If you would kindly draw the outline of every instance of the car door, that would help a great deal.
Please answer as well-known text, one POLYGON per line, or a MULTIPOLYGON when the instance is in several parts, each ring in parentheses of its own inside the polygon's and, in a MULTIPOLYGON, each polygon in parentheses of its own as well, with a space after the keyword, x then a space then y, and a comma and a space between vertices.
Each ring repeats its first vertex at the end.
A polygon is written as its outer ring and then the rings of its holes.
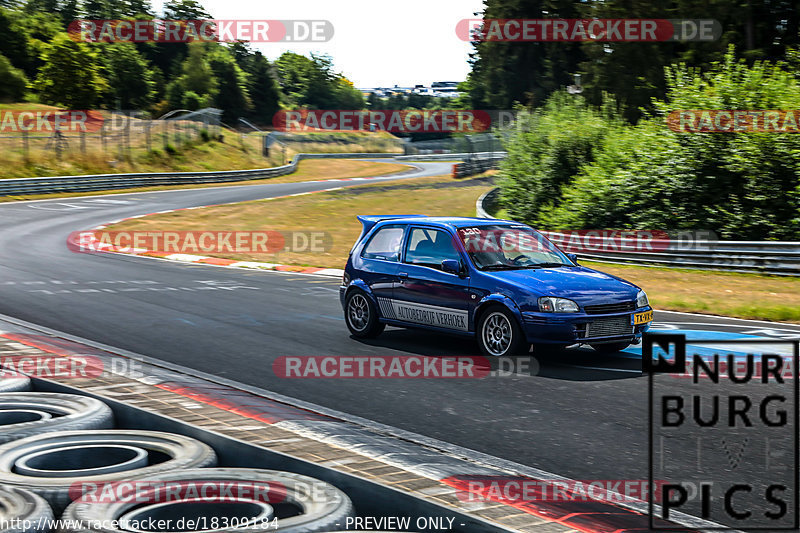
POLYGON ((470 304, 469 277, 442 271, 441 262, 446 259, 454 259, 465 265, 465 259, 458 250, 453 236, 446 230, 422 226, 409 226, 402 262, 397 273, 400 282, 395 285, 392 310, 397 320, 410 323, 460 331, 468 331, 468 314, 470 304))
POLYGON ((379 228, 371 235, 361 251, 357 268, 362 279, 370 289, 378 301, 380 315, 385 317, 384 308, 391 299, 395 285, 400 281, 397 275, 400 264, 402 245, 407 225, 399 224, 389 224, 379 228))

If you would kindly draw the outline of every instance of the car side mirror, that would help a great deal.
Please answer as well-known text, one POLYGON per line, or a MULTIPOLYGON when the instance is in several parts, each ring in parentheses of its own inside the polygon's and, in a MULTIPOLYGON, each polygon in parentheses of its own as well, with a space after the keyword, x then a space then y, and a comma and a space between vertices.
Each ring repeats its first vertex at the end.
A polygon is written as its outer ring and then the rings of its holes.
POLYGON ((451 259, 446 259, 441 262, 442 271, 449 273, 456 274, 460 274, 461 270, 461 265, 459 261, 451 259))
POLYGON ((567 254, 567 257, 575 264, 579 263, 578 262, 578 258, 577 254, 571 253, 572 254, 567 254))

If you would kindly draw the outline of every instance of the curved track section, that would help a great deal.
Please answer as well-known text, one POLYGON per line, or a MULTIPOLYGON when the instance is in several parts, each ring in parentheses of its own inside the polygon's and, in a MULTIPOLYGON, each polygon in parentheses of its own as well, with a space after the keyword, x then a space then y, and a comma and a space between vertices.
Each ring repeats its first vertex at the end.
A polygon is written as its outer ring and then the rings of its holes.
MULTIPOLYGON (((0 313, 87 339, 222 377, 577 479, 642 479, 647 473, 646 380, 641 378, 640 356, 636 349, 605 357, 586 349, 542 357, 497 376, 480 379, 307 379, 280 379, 272 371, 272 363, 280 356, 331 355, 478 355, 472 341, 410 330, 390 329, 377 339, 362 343, 348 336, 338 299, 338 279, 184 264, 113 254, 90 255, 68 252, 65 243, 68 233, 117 219, 164 210, 310 192, 363 183, 336 181, 255 185, 0 204, 0 313), (625 442, 627 453, 619 454, 619 443, 625 442)), ((776 338, 800 336, 800 326, 765 323, 658 311, 656 318, 659 327, 676 331, 694 331, 720 341, 745 336, 776 338)), ((449 163, 425 163, 409 174, 374 179, 390 180, 450 173, 449 163)))

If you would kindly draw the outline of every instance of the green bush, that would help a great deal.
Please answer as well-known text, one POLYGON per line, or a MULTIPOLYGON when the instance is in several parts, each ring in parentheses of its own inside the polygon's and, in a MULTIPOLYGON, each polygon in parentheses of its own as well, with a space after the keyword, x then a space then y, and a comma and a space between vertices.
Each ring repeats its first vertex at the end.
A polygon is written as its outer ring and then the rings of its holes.
POLYGON ((613 114, 594 109, 587 105, 583 99, 562 93, 556 93, 548 101, 544 107, 531 113, 521 112, 519 129, 511 137, 507 146, 508 157, 501 166, 503 192, 501 201, 513 217, 537 224, 547 223, 547 218, 544 214, 560 201, 563 189, 571 183, 583 165, 593 161, 596 149, 609 131, 620 127, 620 122, 613 114))
POLYGON ((187 91, 183 94, 181 103, 184 108, 188 110, 193 111, 200 109, 203 105, 203 101, 202 97, 193 91, 187 91))
POLYGON ((3 81, 0 85, 0 101, 7 102, 15 102, 23 100, 27 89, 28 81, 23 71, 14 67, 6 57, 0 54, 0 77, 3 81))
POLYGON ((783 133, 678 133, 667 128, 666 117, 670 111, 689 109, 800 109, 800 83, 783 65, 758 62, 751 66, 735 59, 732 49, 723 60, 704 73, 681 64, 667 69, 668 91, 666 101, 653 102, 657 112, 635 126, 606 127, 587 158, 587 150, 578 151, 573 161, 578 167, 572 176, 551 177, 556 170, 567 165, 552 164, 553 143, 542 143, 553 138, 551 117, 564 116, 563 106, 574 118, 564 126, 564 132, 575 137, 571 145, 589 137, 598 126, 574 114, 575 104, 568 101, 556 110, 546 107, 537 123, 546 125, 539 133, 519 133, 509 147, 511 171, 503 185, 511 215, 547 229, 629 228, 634 229, 707 229, 727 239, 759 240, 768 239, 797 240, 800 236, 800 135, 783 133), (517 169, 524 156, 539 164, 528 165, 529 176, 517 169))

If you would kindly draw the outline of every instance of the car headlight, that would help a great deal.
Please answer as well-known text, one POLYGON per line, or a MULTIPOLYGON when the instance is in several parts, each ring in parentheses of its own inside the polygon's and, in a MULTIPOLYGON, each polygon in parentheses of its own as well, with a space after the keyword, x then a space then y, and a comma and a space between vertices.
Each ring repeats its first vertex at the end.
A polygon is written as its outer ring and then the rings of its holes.
POLYGON ((350 281, 350 277, 348 273, 346 271, 343 275, 342 281, 342 285, 345 286, 349 285, 350 281))
POLYGON ((645 291, 641 290, 637 293, 636 304, 637 308, 645 307, 649 305, 649 302, 646 294, 645 291))
POLYGON ((579 306, 573 301, 565 298, 547 297, 541 297, 538 301, 540 312, 553 312, 562 313, 579 312, 579 306))

